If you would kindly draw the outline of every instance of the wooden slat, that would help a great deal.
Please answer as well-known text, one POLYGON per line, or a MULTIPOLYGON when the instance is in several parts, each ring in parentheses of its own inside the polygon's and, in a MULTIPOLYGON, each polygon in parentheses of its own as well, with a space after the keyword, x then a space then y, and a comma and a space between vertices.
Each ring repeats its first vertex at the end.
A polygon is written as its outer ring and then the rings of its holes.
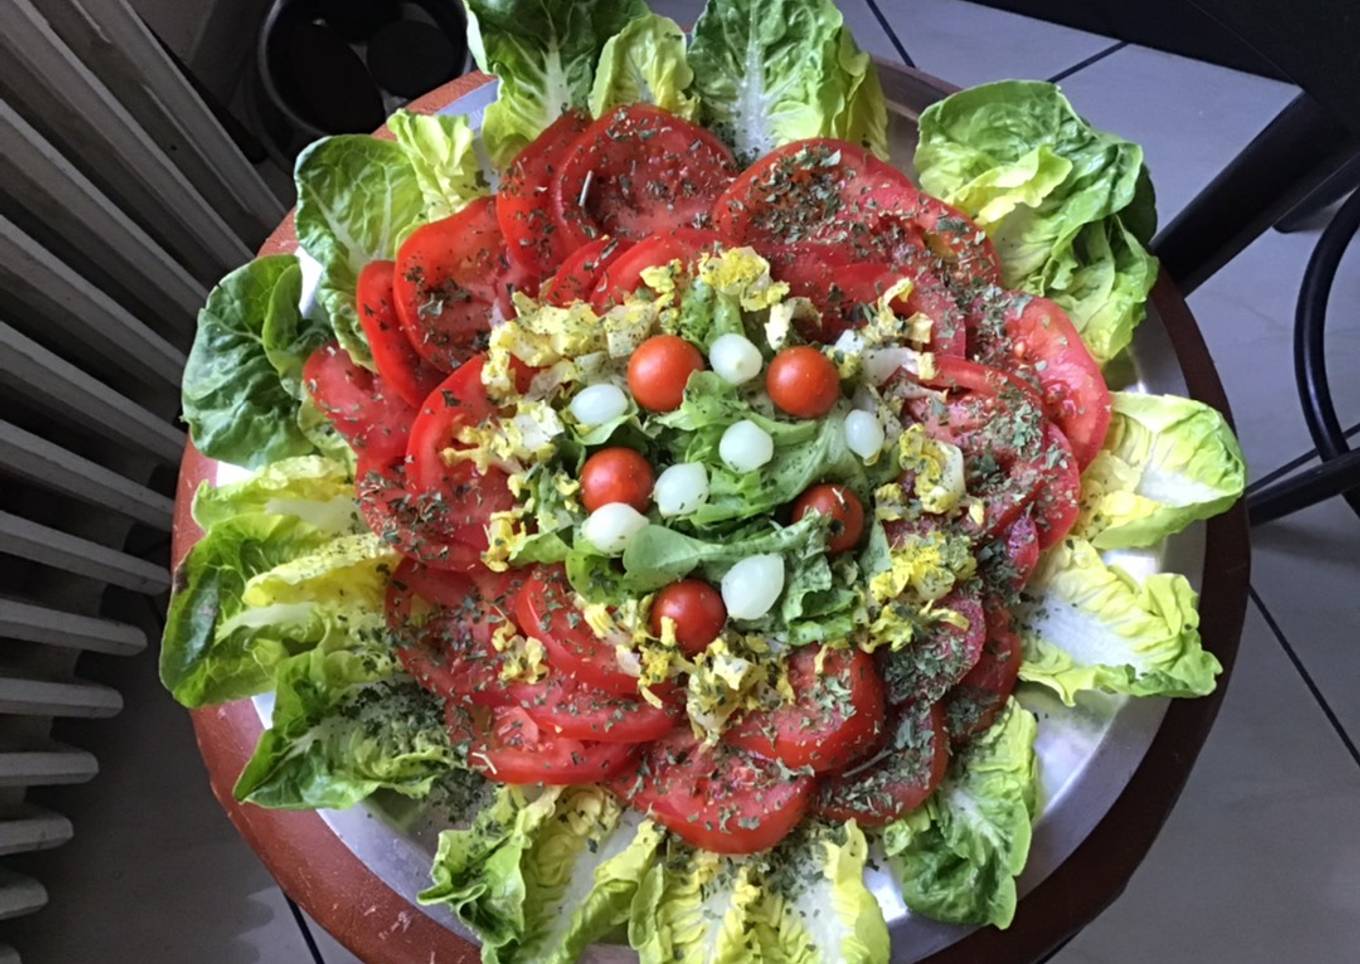
POLYGON ((0 856, 55 848, 70 840, 73 835, 73 828, 69 819, 62 815, 34 805, 27 805, 14 816, 0 821, 0 856))
POLYGON ((0 74, 0 86, 27 118, 55 139, 65 154, 77 162, 83 171, 182 262, 199 281, 209 282, 250 258, 250 250, 110 92, 76 57, 28 0, 7 0, 0 4, 0 52, 6 67, 0 74))
POLYGON ((185 355, 33 240, 14 223, 0 215, 0 284, 14 297, 42 316, 44 321, 80 343, 104 361, 136 376, 156 378, 177 387, 186 361, 185 355))
POLYGON ((158 593, 169 589, 170 579, 168 571, 145 560, 6 512, 0 512, 0 552, 143 593, 158 593))
POLYGON ((0 320, 0 373, 6 385, 20 390, 27 400, 60 413, 74 423, 128 442, 171 463, 178 461, 186 442, 186 436, 167 422, 113 390, 0 320))
POLYGON ((87 782, 98 774, 98 763, 92 753, 56 744, 39 749, 0 750, 0 786, 9 787, 36 785, 61 785, 87 782))
POLYGON ((283 217, 284 209, 156 39, 125 0, 36 0, 37 5, 72 51, 101 79, 159 146, 169 153, 189 181, 246 243, 254 248, 283 217))
POLYGON ((117 715, 123 709, 123 700, 118 691, 108 686, 78 681, 67 682, 29 679, 11 676, 0 676, 0 713, 30 716, 101 718, 117 715))
POLYGON ((171 529, 173 503, 170 499, 19 427, 0 419, 0 471, 20 475, 40 485, 112 510, 164 531, 171 529))
POLYGON ((18 600, 0 598, 0 637, 53 646, 124 656, 134 655, 144 650, 148 644, 145 633, 135 625, 71 613, 18 600))
POLYGON ((0 869, 0 920, 9 919, 33 913, 45 906, 48 901, 47 891, 39 882, 28 877, 9 871, 0 869))
POLYGON ((0 142, 6 146, 0 154, 0 188, 16 203, 79 249, 79 256, 102 271, 170 327, 191 337, 196 313, 206 297, 207 287, 194 279, 155 240, 125 214, 10 105, 0 99, 0 142))

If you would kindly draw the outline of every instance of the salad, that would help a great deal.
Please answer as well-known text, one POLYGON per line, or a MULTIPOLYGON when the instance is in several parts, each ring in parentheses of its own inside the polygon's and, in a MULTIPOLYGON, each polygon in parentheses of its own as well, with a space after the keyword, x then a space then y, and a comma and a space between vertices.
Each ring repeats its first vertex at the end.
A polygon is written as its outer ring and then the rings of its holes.
POLYGON ((184 379, 184 414, 200 452, 241 469, 196 493, 193 515, 204 533, 179 569, 160 659, 164 685, 189 708, 272 692, 273 720, 234 788, 237 799, 266 808, 346 808, 376 794, 403 795, 448 818, 422 901, 445 904, 480 939, 486 961, 570 961, 598 940, 628 941, 643 961, 887 961, 889 932, 865 873, 885 869, 912 912, 947 922, 1008 925, 1042 799, 1029 692, 1046 687, 1077 713, 1089 694, 1192 697, 1212 692, 1220 664, 1200 646, 1195 592, 1181 574, 1133 575, 1118 563, 1238 499, 1245 471, 1233 434, 1217 411, 1188 399, 1110 390, 1155 276, 1152 191, 1138 146, 1086 124, 1053 84, 1009 81, 958 92, 922 114, 914 182, 886 159, 886 104, 873 69, 829 1, 711 0, 689 36, 641 3, 469 0, 470 46, 500 87, 477 132, 464 117, 394 114, 389 139, 338 135, 312 144, 297 161, 299 253, 262 257, 226 276, 208 297, 184 379))

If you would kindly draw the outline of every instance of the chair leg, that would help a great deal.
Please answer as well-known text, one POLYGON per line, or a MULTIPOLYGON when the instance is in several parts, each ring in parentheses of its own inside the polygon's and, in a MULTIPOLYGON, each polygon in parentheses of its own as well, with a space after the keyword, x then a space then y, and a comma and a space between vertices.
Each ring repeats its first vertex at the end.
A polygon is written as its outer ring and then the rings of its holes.
POLYGON ((1311 227, 1319 214, 1354 190, 1360 187, 1360 153, 1347 161, 1312 192, 1275 223, 1275 230, 1282 233, 1291 233, 1311 227))
POLYGON ((1349 452, 1302 471, 1248 496, 1248 510, 1250 523, 1254 526, 1270 522, 1339 495, 1360 490, 1360 450, 1349 452))

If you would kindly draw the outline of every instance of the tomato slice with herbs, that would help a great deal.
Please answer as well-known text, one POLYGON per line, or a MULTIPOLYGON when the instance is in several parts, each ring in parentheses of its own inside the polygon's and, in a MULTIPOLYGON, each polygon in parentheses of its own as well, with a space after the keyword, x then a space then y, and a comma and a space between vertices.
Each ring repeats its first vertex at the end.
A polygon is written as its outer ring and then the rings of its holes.
POLYGON ((395 262, 387 260, 371 261, 360 273, 357 280, 356 299, 358 316, 381 377, 408 405, 418 406, 443 377, 443 373, 428 364, 416 353, 397 318, 394 304, 393 285, 395 262))
POLYGON ((571 243, 556 229, 551 201, 551 185, 558 172, 562 160, 573 145, 577 137, 590 123, 590 117, 580 110, 567 110, 517 155, 502 175, 495 205, 497 219, 510 259, 540 277, 551 274, 572 251, 571 243))
POLYGON ((952 742, 958 746, 987 731, 995 721, 1016 685, 1023 652, 1021 640, 1012 627, 1011 613, 997 601, 989 600, 986 606, 987 639, 978 663, 947 696, 944 702, 946 720, 952 742))
POLYGON ((625 671, 619 663, 616 649, 611 643, 596 636, 577 608, 563 569, 558 566, 542 568, 539 575, 527 581, 514 602, 515 617, 523 633, 541 640, 546 647, 550 664, 558 672, 573 678, 580 683, 616 695, 637 697, 639 677, 625 671))
POLYGON ((379 376, 357 365, 336 341, 318 347, 304 363, 302 375, 304 385, 319 409, 359 455, 380 461, 386 460, 404 451, 414 410, 379 376))
POLYGON ((589 299, 596 311, 602 313, 615 304, 619 303, 643 285, 642 274, 648 268, 664 266, 676 260, 688 266, 697 260, 702 253, 719 251, 722 241, 715 231, 696 228, 679 228, 674 230, 644 238, 606 265, 598 276, 589 299))
POLYGON ((949 743, 942 704, 919 702, 905 706, 891 723, 892 734, 885 747, 868 760, 841 773, 823 778, 814 804, 817 816, 836 822, 854 819, 863 827, 882 827, 913 811, 928 799, 943 779, 949 763, 949 743))
POLYGON ((611 743, 639 743, 652 741, 666 735, 682 720, 683 712, 676 708, 657 708, 645 702, 602 692, 559 674, 537 683, 511 683, 510 689, 515 701, 540 727, 542 732, 550 736, 611 743))
POLYGON ((443 371, 452 371, 480 348, 494 320, 514 313, 509 298, 512 287, 533 287, 532 279, 509 264, 496 214, 496 198, 484 196, 453 215, 418 228, 402 244, 397 254, 394 288, 397 315, 412 346, 430 364, 443 371))
POLYGON ((1016 591, 1023 589, 1037 566, 1041 552, 1037 528, 1033 518, 1033 510, 1021 514, 1011 525, 1004 535, 1005 543, 1005 556, 1010 567, 1009 582, 1010 588, 1016 591))
POLYGON ((795 702, 767 710, 744 711, 723 733, 723 741, 753 753, 779 760, 793 769, 807 767, 817 773, 841 769, 857 759, 878 742, 884 726, 884 688, 871 656, 856 648, 835 649, 812 643, 793 652, 787 663, 788 678, 795 695, 795 702))
POLYGON ((657 107, 640 103, 618 107, 583 130, 563 159, 550 191, 557 225, 569 250, 608 234, 632 242, 656 233, 682 227, 703 227, 709 222, 711 206, 737 173, 731 153, 714 134, 657 107))
POLYGON ((1045 473, 1046 481, 1038 487, 1033 507, 1033 520, 1037 535, 1038 550, 1045 550, 1061 541, 1073 527, 1078 518, 1081 482, 1078 462, 1066 436, 1052 422, 1045 429, 1045 450, 1039 470, 1045 473))
POLYGON ((911 643, 900 650, 883 650, 878 654, 887 700, 894 705, 916 700, 933 703, 939 700, 972 669, 980 657, 986 638, 986 621, 980 600, 975 594, 957 590, 938 600, 937 607, 953 611, 967 622, 966 628, 942 621, 923 627, 911 643))
POLYGON ((798 825, 806 811, 815 789, 813 777, 789 774, 786 768, 726 745, 704 749, 686 727, 649 746, 637 773, 616 777, 609 785, 617 794, 692 845, 718 853, 747 854, 772 848, 798 825))
MULTIPOLYGON (((498 706, 482 714, 473 713, 473 738, 468 751, 468 765, 490 779, 505 784, 585 785, 605 780, 629 766, 640 748, 635 744, 591 742, 550 735, 546 729, 539 726, 524 708, 516 706, 498 706)), ((451 734, 466 733, 465 725, 461 721, 450 726, 451 734)))
POLYGON ((466 521, 441 498, 425 493, 412 493, 405 484, 404 456, 398 455, 384 461, 361 456, 356 469, 356 497, 362 516, 370 529, 402 555, 419 561, 432 568, 456 571, 473 571, 483 567, 481 554, 485 546, 479 547, 466 539, 475 539, 476 533, 468 529, 466 521))
POLYGON ((911 213, 911 221, 919 227, 930 251, 941 259, 954 283, 966 290, 1002 284, 1001 262, 993 244, 982 229, 960 210, 928 194, 921 193, 911 213))
POLYGON ((609 266, 633 246, 628 242, 610 237, 602 237, 583 246, 570 253, 562 262, 556 273, 541 285, 539 295, 546 303, 559 307, 566 307, 576 301, 589 301, 598 282, 609 266))

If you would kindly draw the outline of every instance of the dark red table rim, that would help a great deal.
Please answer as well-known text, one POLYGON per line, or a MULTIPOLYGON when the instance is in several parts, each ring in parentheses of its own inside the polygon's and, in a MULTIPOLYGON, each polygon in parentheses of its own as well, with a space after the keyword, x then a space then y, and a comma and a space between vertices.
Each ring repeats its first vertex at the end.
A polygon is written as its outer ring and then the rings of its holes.
MULTIPOLYGON (((1147 754, 1116 803, 1067 860, 1019 903, 1013 926, 1005 932, 985 927, 928 958, 929 964, 971 964, 978 961, 1032 961, 1044 956, 1100 913, 1119 895, 1147 852, 1180 793, 1217 714, 1237 650, 1245 612, 1249 572, 1249 543, 1245 508, 1241 503, 1208 523, 1200 607, 1202 642, 1225 666, 1217 691, 1209 698, 1173 701, 1147 754)), ((478 949, 428 917, 366 868, 316 813, 275 811, 237 804, 230 791, 251 753, 263 727, 250 700, 194 711, 192 717, 213 790, 234 825, 260 857, 286 893, 350 950, 365 960, 409 964, 442 964, 478 960, 478 949)), ((1168 331, 1192 397, 1212 405, 1231 418, 1225 394, 1199 330, 1174 284, 1163 274, 1151 297, 1168 331)), ((173 556, 175 567, 201 534, 187 512, 195 488, 212 475, 213 463, 189 446, 184 455, 177 494, 173 556)), ((414 101, 410 108, 430 113, 485 84, 490 78, 472 73, 414 101)), ((262 254, 292 251, 297 242, 291 213, 260 249, 262 254)), ((914 71, 903 79, 942 94, 954 88, 914 71)))

